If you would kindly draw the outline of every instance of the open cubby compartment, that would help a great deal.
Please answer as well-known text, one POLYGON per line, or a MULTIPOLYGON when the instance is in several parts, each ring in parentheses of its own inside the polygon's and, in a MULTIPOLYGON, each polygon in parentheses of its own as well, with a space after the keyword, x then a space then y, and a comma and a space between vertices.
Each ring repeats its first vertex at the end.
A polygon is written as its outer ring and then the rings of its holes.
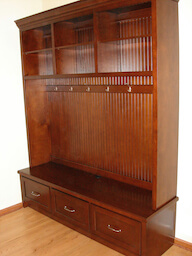
POLYGON ((92 43, 94 40, 93 25, 93 15, 87 15, 89 16, 78 17, 68 20, 61 22, 55 23, 54 26, 55 43, 55 47, 59 47, 71 45, 76 44, 85 44, 92 43))
POLYGON ((97 13, 98 21, 98 40, 102 42, 103 41, 115 40, 128 39, 134 37, 140 37, 147 36, 151 35, 152 31, 151 22, 151 3, 144 3, 146 4, 141 4, 127 7, 123 7, 109 10, 100 12, 97 13))
POLYGON ((45 26, 39 27, 34 29, 28 30, 22 32, 22 40, 23 52, 35 51, 38 50, 47 49, 52 47, 51 32, 51 25, 47 25, 45 26))
POLYGON ((94 44, 86 44, 84 45, 80 45, 72 46, 64 48, 56 49, 56 64, 57 74, 71 74, 90 73, 94 73, 95 71, 94 50, 94 44))
POLYGON ((139 5, 128 7, 120 8, 98 13, 98 32, 98 72, 136 72, 151 71, 153 70, 152 53, 152 30, 151 7, 150 3, 139 5))
POLYGON ((53 65, 52 50, 45 50, 47 51, 42 51, 26 54, 25 53, 23 57, 24 65, 24 74, 25 76, 44 75, 52 75, 53 73, 53 65))
POLYGON ((114 41, 107 42, 103 43, 99 43, 98 50, 98 72, 140 72, 151 71, 153 70, 152 49, 152 37, 147 38, 139 38, 114 41))

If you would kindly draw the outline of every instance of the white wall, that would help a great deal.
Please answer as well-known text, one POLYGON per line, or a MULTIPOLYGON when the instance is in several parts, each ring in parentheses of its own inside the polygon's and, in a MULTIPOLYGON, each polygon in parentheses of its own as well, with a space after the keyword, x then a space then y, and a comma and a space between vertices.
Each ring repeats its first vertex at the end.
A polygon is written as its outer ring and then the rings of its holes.
POLYGON ((20 202, 21 202, 20 184, 19 177, 16 170, 28 167, 28 158, 26 134, 24 108, 23 99, 22 82, 19 34, 19 30, 14 22, 14 20, 42 11, 42 2, 38 0, 8 0, 4 1, 0 1, 0 34, 1 32, 0 41, 0 210, 20 202))
MULTIPOLYGON (((0 95, 0 184, 0 209, 2 209, 21 202, 19 176, 16 171, 28 166, 28 159, 24 112, 21 71, 19 40, 19 31, 13 21, 20 18, 42 11, 62 5, 74 1, 70 0, 8 0, 4 1, 0 1, 0 29, 1 33, 0 44, 0 86, 1 90, 0 95)), ((177 211, 176 232, 176 237, 192 242, 192 223, 191 219, 192 213, 192 169, 191 165, 192 125, 191 119, 192 101, 192 83, 190 77, 190 73, 192 73, 192 66, 190 62, 192 59, 192 51, 190 51, 192 42, 192 0, 180 0, 179 7, 180 31, 180 118, 178 174, 178 195, 180 199, 178 203, 177 211)))
POLYGON ((62 5, 71 3, 79 0, 74 0, 76 1, 72 0, 42 0, 42 4, 43 10, 47 10, 53 8, 55 8, 62 5))
POLYGON ((192 158, 192 81, 191 77, 192 73, 192 49, 191 51, 192 43, 192 0, 180 0, 179 5, 179 20, 180 42, 180 104, 179 145, 178 173, 178 188, 177 193, 180 199, 177 206, 176 237, 192 242, 192 164, 191 166, 192 158))

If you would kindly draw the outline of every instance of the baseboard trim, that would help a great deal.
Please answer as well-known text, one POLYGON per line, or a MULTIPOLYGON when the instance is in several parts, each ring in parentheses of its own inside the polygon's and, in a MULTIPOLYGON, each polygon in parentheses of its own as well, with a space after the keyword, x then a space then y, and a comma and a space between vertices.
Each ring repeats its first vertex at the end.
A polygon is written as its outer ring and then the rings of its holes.
POLYGON ((176 238, 175 237, 174 244, 177 246, 182 247, 182 248, 187 250, 192 251, 192 243, 186 241, 176 238))
POLYGON ((20 209, 23 208, 23 203, 19 203, 19 204, 14 205, 10 207, 0 210, 0 217, 7 214, 11 213, 20 209))

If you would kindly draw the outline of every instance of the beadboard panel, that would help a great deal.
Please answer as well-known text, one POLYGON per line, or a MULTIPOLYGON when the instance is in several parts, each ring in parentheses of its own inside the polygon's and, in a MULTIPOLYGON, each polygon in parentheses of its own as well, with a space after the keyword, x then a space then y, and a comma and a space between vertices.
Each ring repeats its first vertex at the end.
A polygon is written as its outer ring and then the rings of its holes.
POLYGON ((152 182, 152 107, 153 98, 152 94, 136 94, 114 93, 110 94, 98 93, 78 93, 59 92, 55 93, 50 93, 51 105, 51 129, 52 151, 52 156, 69 161, 93 167, 123 176, 129 177, 143 181, 152 182))

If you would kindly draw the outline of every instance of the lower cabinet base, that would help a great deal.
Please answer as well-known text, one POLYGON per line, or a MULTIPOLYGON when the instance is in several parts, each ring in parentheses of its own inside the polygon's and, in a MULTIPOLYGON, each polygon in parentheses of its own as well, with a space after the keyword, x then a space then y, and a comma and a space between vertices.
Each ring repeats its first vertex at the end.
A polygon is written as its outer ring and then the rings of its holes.
POLYGON ((59 189, 55 188, 54 184, 48 184, 45 182, 27 177, 21 176, 23 203, 24 207, 28 206, 65 225, 125 255, 130 256, 160 256, 174 244, 176 207, 177 197, 159 209, 146 216, 144 210, 142 215, 135 214, 130 211, 123 211, 118 208, 86 196, 69 190, 64 188, 59 189))
MULTIPOLYGON (((156 228, 162 224, 162 223, 157 224, 152 224, 153 221, 148 223, 148 231, 145 236, 145 234, 142 234, 141 238, 143 239, 142 243, 142 249, 140 253, 136 254, 128 250, 123 247, 118 246, 116 243, 113 243, 101 237, 83 229, 68 222, 62 219, 44 212, 40 210, 33 206, 29 206, 32 208, 51 218, 68 227, 94 240, 106 246, 119 252, 124 255, 129 256, 137 256, 135 255, 144 256, 160 256, 170 248, 174 243, 174 237, 169 236, 167 235, 165 230, 161 232, 165 233, 163 234, 159 234, 159 230, 158 229, 155 231, 156 228), (155 227, 152 226, 155 225, 155 227)), ((145 233, 145 223, 144 225, 143 232, 144 233, 145 233)), ((28 205, 24 204, 25 206, 23 207, 28 207, 28 205)))
POLYGON ((166 251, 174 244, 175 232, 175 228, 176 206, 176 202, 173 201, 168 204, 162 209, 158 210, 156 214, 150 218, 148 220, 146 224, 146 254, 143 254, 148 256, 161 255, 166 251))

